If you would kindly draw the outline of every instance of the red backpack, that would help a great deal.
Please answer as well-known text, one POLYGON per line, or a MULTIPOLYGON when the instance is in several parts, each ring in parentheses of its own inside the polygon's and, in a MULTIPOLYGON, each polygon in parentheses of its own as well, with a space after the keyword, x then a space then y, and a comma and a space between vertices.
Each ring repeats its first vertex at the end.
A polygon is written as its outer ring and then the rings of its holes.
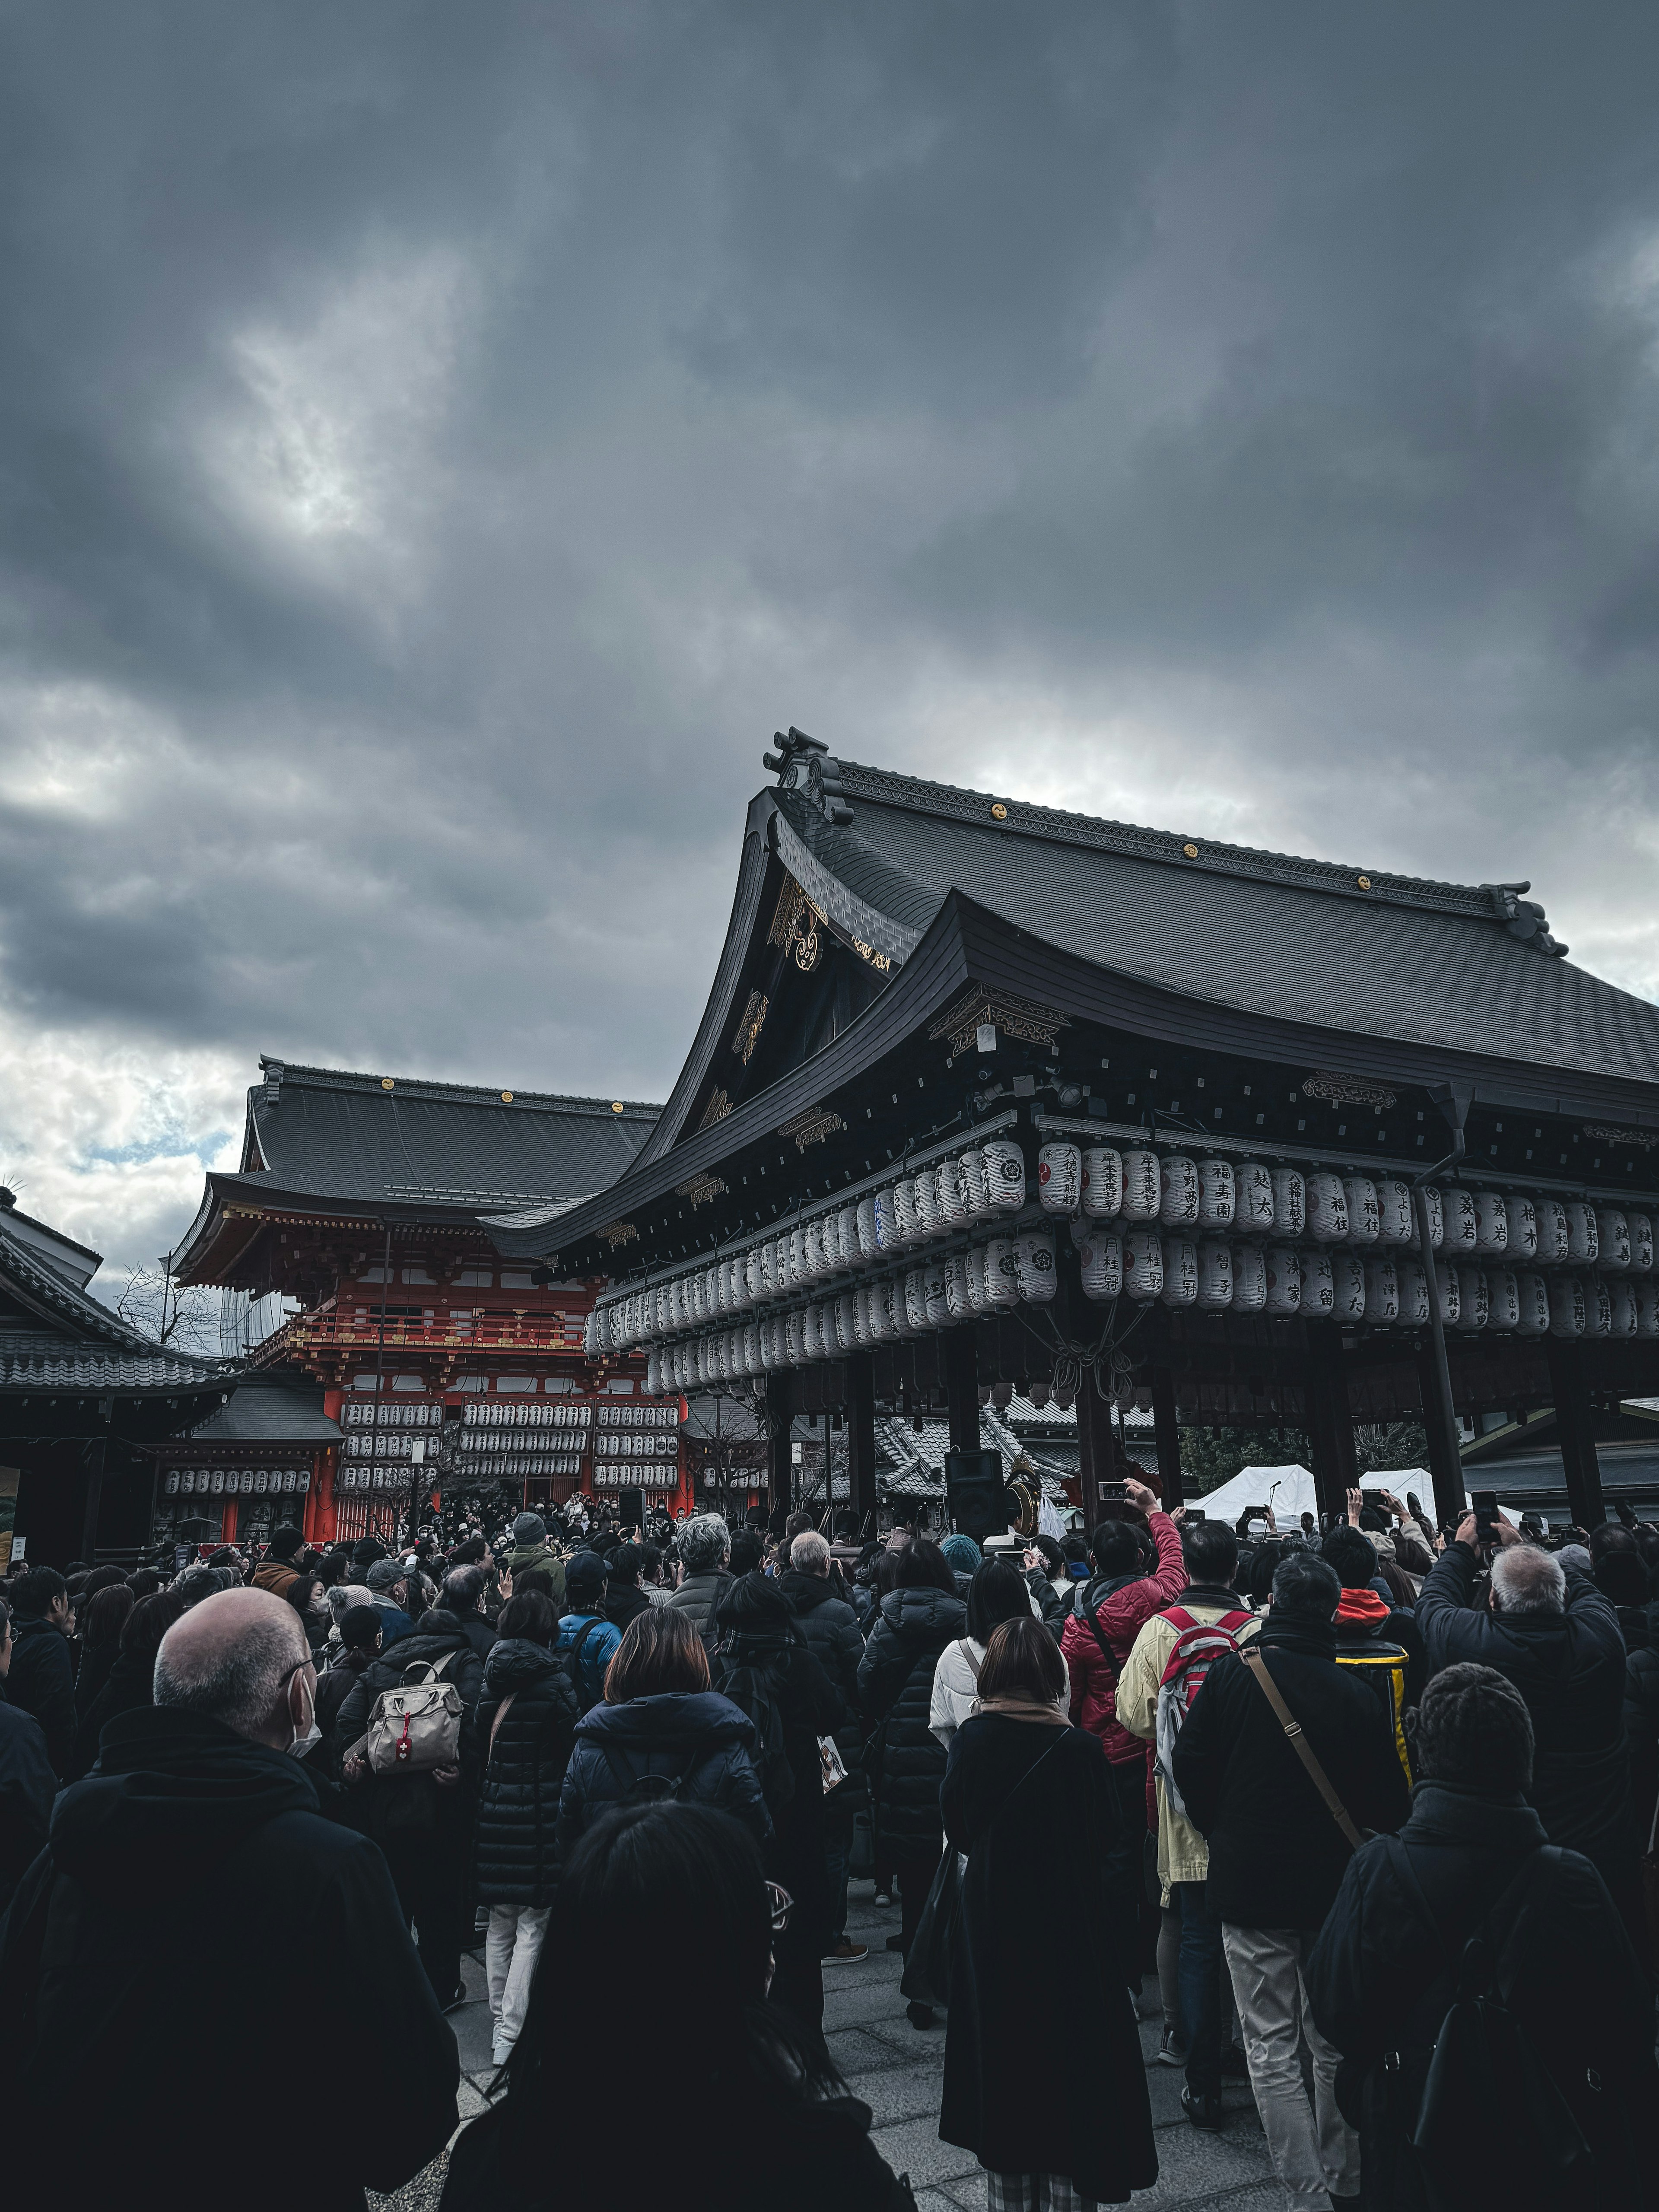
POLYGON ((1223 1656, 1238 1653, 1237 1632, 1255 1620, 1248 1610, 1228 1611, 1213 1623, 1200 1623, 1182 1607, 1171 1607, 1159 1616, 1177 1628, 1177 1637, 1160 1679, 1156 1707, 1156 1773, 1163 1783, 1171 1808, 1185 1818, 1188 1811, 1172 1776, 1172 1753, 1180 1729, 1212 1666, 1223 1656))

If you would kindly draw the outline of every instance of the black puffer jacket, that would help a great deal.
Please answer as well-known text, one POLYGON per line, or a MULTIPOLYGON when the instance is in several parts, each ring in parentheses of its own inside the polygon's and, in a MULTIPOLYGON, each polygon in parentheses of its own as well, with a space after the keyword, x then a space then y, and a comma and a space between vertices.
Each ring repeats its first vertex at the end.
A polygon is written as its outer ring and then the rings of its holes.
POLYGON ((463 1780, 459 1786, 445 1788, 426 1774, 369 1774, 349 1790, 347 1802, 351 1824, 376 1840, 413 1831, 431 1831, 450 1834, 470 1825, 480 1764, 476 1717, 483 1683, 483 1666, 460 1621, 443 1609, 433 1608, 422 1616, 419 1630, 397 1641, 391 1651, 373 1662, 347 1695, 335 1726, 342 1748, 348 1749, 366 1732, 376 1699, 386 1691, 423 1680, 420 1666, 451 1660, 440 1680, 459 1689, 463 1707, 460 1748, 463 1780))
POLYGON ((835 1730, 838 1749, 848 1775, 825 1809, 848 1818, 870 1802, 863 1763, 864 1726, 859 1713, 858 1674, 866 1644, 854 1607, 837 1594, 834 1577, 805 1574, 791 1569, 780 1578, 779 1586, 808 1646, 847 1705, 848 1715, 835 1730))
POLYGON ((750 1718, 726 1697, 711 1692, 661 1693, 591 1709, 580 1720, 560 1799, 556 1844, 562 1864, 591 1825, 613 1807, 635 1801, 644 1777, 660 1777, 682 1801, 712 1806, 744 1822, 764 1850, 771 1845, 775 1833, 755 1765, 759 1746, 750 1718))
POLYGON ((859 1669, 858 1692, 865 1715, 881 1724, 873 1741, 876 1831, 896 1851, 919 1856, 940 1848, 943 1835, 939 1794, 947 1754, 928 1727, 933 1675, 939 1656, 966 1631, 966 1607, 958 1597, 932 1588, 905 1588, 887 1593, 870 1634, 859 1669))
POLYGON ((78 1779, 89 1772, 99 1756, 101 1731, 107 1722, 125 1712, 153 1706, 154 1654, 118 1653, 104 1686, 86 1712, 77 1729, 69 1778, 78 1779))
POLYGON ((544 1907, 552 1903, 556 1881, 555 1842, 559 1800, 579 1716, 566 1667, 545 1647, 519 1638, 498 1640, 486 1662, 477 1724, 487 1761, 481 1785, 476 1843, 477 1894, 485 1904, 544 1907))

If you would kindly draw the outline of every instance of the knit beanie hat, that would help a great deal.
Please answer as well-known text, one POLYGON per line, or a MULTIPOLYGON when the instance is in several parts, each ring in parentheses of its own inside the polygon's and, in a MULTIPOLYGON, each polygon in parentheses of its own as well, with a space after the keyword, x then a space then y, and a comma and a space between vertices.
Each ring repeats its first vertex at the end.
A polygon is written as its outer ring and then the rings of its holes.
POLYGON ((544 1543, 546 1538, 546 1525, 544 1520, 536 1514, 526 1511, 520 1514, 513 1523, 513 1536, 516 1545, 524 1547, 544 1543))

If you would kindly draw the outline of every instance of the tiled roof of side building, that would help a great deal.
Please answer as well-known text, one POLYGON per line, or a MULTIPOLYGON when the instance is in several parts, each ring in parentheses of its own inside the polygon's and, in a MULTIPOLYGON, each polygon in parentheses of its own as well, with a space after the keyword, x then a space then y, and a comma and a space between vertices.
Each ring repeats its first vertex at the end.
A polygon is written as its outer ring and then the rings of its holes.
POLYGON ((10 1389, 73 1391, 198 1389, 235 1374, 235 1364, 207 1359, 167 1348, 130 1328, 110 1309, 50 1267, 0 1222, 0 1278, 36 1317, 0 1330, 0 1386, 10 1389))
POLYGON ((779 855, 825 911, 894 958, 911 952, 952 888, 1057 949, 1160 988, 1262 1017, 1651 1083, 1659 1081, 1659 1009, 1564 959, 1524 885, 1452 884, 1269 854, 1073 815, 848 763, 825 763, 838 796, 832 807, 817 789, 812 774, 774 792, 779 855))
POLYGON ((636 1102, 543 1094, 302 1067, 264 1057, 264 1080, 250 1090, 243 1176, 216 1181, 369 1204, 390 1201, 476 1208, 580 1196, 602 1189, 626 1170, 655 1122, 661 1108, 636 1102))

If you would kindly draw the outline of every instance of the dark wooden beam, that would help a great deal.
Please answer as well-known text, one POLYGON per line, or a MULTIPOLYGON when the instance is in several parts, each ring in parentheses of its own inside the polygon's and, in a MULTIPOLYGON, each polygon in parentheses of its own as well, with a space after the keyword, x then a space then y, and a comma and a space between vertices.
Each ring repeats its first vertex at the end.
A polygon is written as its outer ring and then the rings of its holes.
POLYGON ((859 1519, 860 1537, 874 1535, 877 1502, 874 1425, 875 1390, 873 1358, 869 1351, 854 1353, 847 1363, 849 1495, 848 1504, 859 1519))
POLYGON ((946 1331, 944 1340, 951 1449, 977 1454, 981 1449, 980 1412, 977 1387, 977 1367, 974 1328, 970 1323, 946 1331))
POLYGON ((793 1468, 791 1442, 793 1399, 786 1376, 769 1377, 766 1394, 769 1427, 768 1447, 768 1481, 772 1515, 787 1514, 793 1504, 793 1468))
POLYGON ((1352 1425, 1341 1359, 1340 1331, 1333 1323, 1308 1323, 1305 1378, 1307 1425, 1318 1514, 1342 1516, 1346 1509, 1347 1491, 1358 1482, 1352 1425))
POLYGON ((1152 1369, 1152 1394, 1158 1468, 1164 1510, 1170 1511, 1185 1503, 1180 1451, 1180 1433, 1176 1412, 1174 1375, 1169 1367, 1158 1364, 1152 1369))
POLYGON ((1547 1342, 1557 1418, 1557 1434, 1561 1450, 1571 1521, 1588 1530, 1595 1528, 1607 1518, 1593 1425, 1593 1408, 1583 1346, 1577 1342, 1551 1338, 1547 1342))

